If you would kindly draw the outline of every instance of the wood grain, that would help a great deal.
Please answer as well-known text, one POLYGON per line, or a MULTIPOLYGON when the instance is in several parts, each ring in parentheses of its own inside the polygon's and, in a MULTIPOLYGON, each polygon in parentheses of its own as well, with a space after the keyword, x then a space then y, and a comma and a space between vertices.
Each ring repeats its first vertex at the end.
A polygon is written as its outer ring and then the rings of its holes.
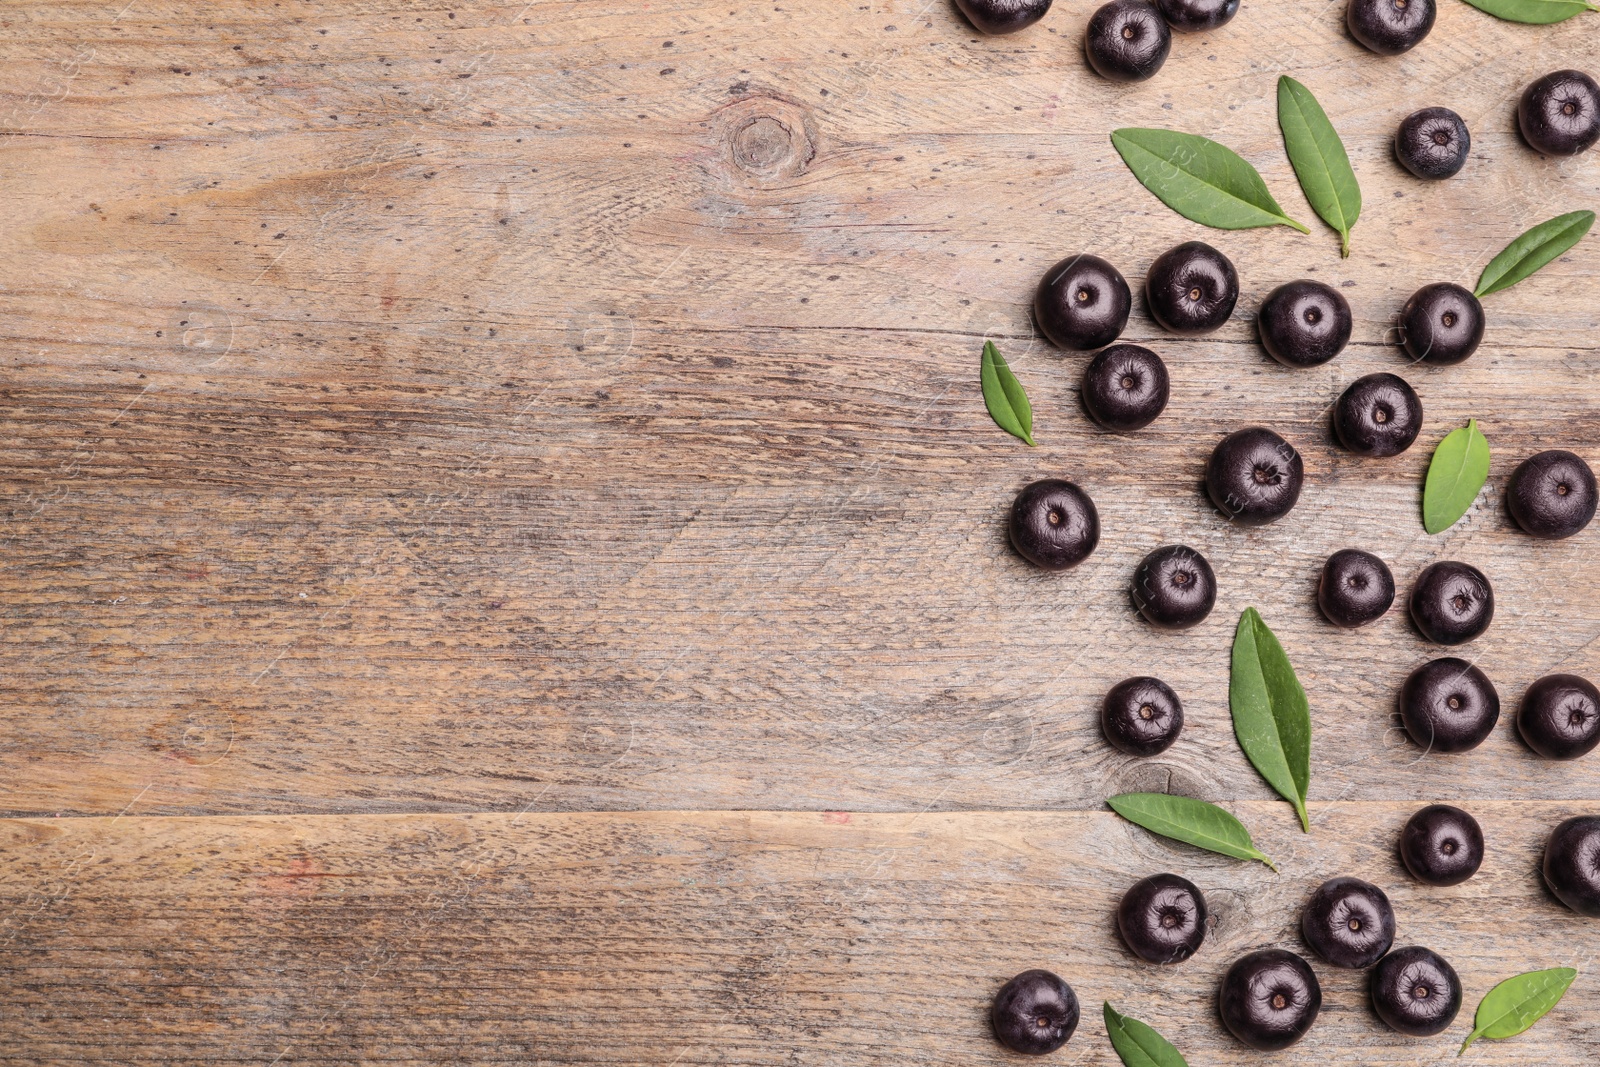
MULTIPOLYGON (((1598 245, 1593 239, 1489 302, 1486 345, 1462 367, 1409 367, 1392 342, 1395 313, 1421 283, 1471 280, 1507 241, 1537 220, 1600 202, 1598 157, 1541 160, 1515 134, 1515 94, 1548 69, 1600 67, 1591 16, 1548 29, 1513 26, 1444 0, 1432 36, 1405 57, 1378 59, 1347 38, 1340 0, 1254 0, 1223 30, 1179 38, 1160 77, 1133 87, 1095 79, 1079 53, 1088 0, 1063 0, 1028 33, 980 40, 945 0, 719 8, 680 0, 493 3, 14 0, 0 7, 0 440, 0 778, 0 1063, 999 1063, 982 1016, 997 984, 1026 965, 1056 966, 1085 998, 1085 1024, 1061 1063, 1111 1064, 1095 1014, 1102 997, 1162 1028, 1201 1064, 1257 1062, 1218 1030, 1210 999, 1227 960, 1262 943, 1294 946, 1298 906, 1321 877, 1364 873, 1395 896, 1403 936, 1451 957, 1475 998, 1509 973, 1563 962, 1586 968, 1563 1007, 1524 1038, 1469 1054, 1492 1063, 1586 1064, 1597 1039, 1585 927, 1541 890, 1533 865, 1550 826, 1600 801, 1589 765, 1536 761, 1509 726, 1521 690, 1543 672, 1600 672, 1595 536, 1538 545, 1512 528, 1501 495, 1517 460, 1559 445, 1600 463, 1598 245), (1082 357, 1053 351, 1029 321, 1034 283, 1062 255, 1093 250, 1138 282, 1157 254, 1184 239, 1207 239, 1238 264, 1244 291, 1235 320, 1203 340, 1165 337, 1138 302, 1126 337, 1159 350, 1175 377, 1168 414, 1132 438, 1098 433, 1078 409, 1082 357), (1324 556, 1349 545, 1384 555, 1403 588, 1433 559, 1465 558, 1492 576, 1500 611, 1468 653, 1498 684, 1508 716, 1484 747, 1459 757, 1423 754, 1398 731, 1392 698, 1407 671, 1431 656, 1402 610, 1355 634, 1324 624, 1310 595, 1324 556), (1330 230, 1207 232, 1171 214, 1133 181, 1108 143, 1113 126, 1166 126, 1217 137, 1254 162, 1289 213, 1313 224, 1279 142, 1272 89, 1286 71, 1315 91, 1348 145, 1366 197, 1348 261, 1330 230), (1301 836, 1238 751, 1227 719, 1225 666, 1235 618, 1253 604, 1282 638, 1313 701, 1312 837, 1301 836), (1311 481, 1292 517, 1263 531, 1229 529, 1198 492, 1205 456, 1224 432, 1256 422, 1275 426, 1303 450, 1311 481), (1161 972, 1132 963, 1107 923, 1112 900, 1135 877, 1170 867, 1202 880, 1219 920, 1201 958, 1161 972), (1035 573, 1006 548, 1002 519, 1016 489, 1043 475, 1071 475, 1095 496, 1106 532, 1095 558, 1067 576, 1035 573), (1108 794, 1168 788, 1236 807, 1285 875, 1165 846, 1102 811, 1108 794), (1272 287, 1301 276, 1337 284, 1354 306, 1355 342, 1330 366, 1292 373, 1264 357, 1252 316, 1272 287), (1326 414, 1346 383, 1378 369, 1404 372, 1424 398, 1428 424, 1416 448, 1393 461, 1361 463, 1332 445, 1326 414), (1393 861, 1395 829, 1418 803, 1465 802, 1490 830, 1491 863, 1462 888, 1424 892, 1393 861), (1184 635, 1156 634, 1132 616, 1125 590, 1144 552, 1178 540, 1206 551, 1223 585, 1214 617, 1184 635), (1185 699, 1189 728, 1163 757, 1133 762, 1104 745, 1094 718, 1103 691, 1130 673, 1161 674, 1185 699), (1436 538, 1421 532, 1419 486, 1433 442, 1475 416, 1495 449, 1490 488, 1461 525, 1436 538), (1461 178, 1424 185, 1394 164, 1389 141, 1405 113, 1438 103, 1466 117, 1475 151, 1461 178), (1033 397, 1040 448, 1027 450, 988 422, 976 383, 982 341, 995 340, 1033 397)), ((1370 1016, 1360 976, 1323 971, 1328 1008, 1301 1054, 1337 1065, 1444 1063, 1454 1044, 1394 1038, 1370 1016)))
POLYGON ((3 54, 18 83, 0 185, 21 223, 5 229, 4 484, 8 641, 0 652, 15 812, 196 813, 596 808, 1091 807, 1138 774, 1099 743, 1091 716, 1102 691, 1135 670, 1166 675, 1191 705, 1193 729, 1166 764, 1219 798, 1265 796, 1227 736, 1222 669, 1233 616, 1258 605, 1304 670, 1320 726, 1312 796, 1402 797, 1470 775, 1493 796, 1600 797, 1592 775, 1534 763, 1506 732, 1469 758, 1421 760, 1394 732, 1391 694, 1426 651, 1398 612, 1368 632, 1338 635, 1318 620, 1306 594, 1327 552, 1354 543, 1389 557, 1403 585, 1434 557, 1469 558, 1496 580, 1502 617, 1473 651, 1513 703, 1538 672, 1596 669, 1592 537, 1538 546, 1509 529, 1497 494, 1512 464, 1542 446, 1588 448, 1596 434, 1594 242, 1491 301, 1488 342, 1466 366, 1410 370, 1429 412, 1423 441, 1398 461, 1361 464, 1330 446, 1325 411, 1348 379, 1405 364, 1383 341, 1397 307, 1424 280, 1467 279, 1526 223, 1600 198, 1594 160, 1543 161, 1517 141, 1510 111, 1516 87, 1552 63, 1595 67, 1600 51, 1584 22, 1530 31, 1449 2, 1425 46, 1395 61, 1369 56, 1342 35, 1341 5, 1256 3, 1221 32, 1180 39, 1161 77, 1130 89, 1094 79, 1075 53, 1084 12, 1065 4, 1029 34, 979 41, 943 3, 715 13, 684 3, 636 8, 593 1, 452 11, 354 3, 161 9, 15 4, 3 54), (1161 249, 1194 236, 1222 246, 1245 277, 1240 316, 1211 339, 1167 339, 1137 310, 1128 337, 1158 347, 1176 374, 1170 413, 1135 438, 1098 434, 1076 407, 1077 358, 1036 339, 1026 305, 1037 275, 1063 253, 1092 248, 1137 278, 1161 249), (1290 212, 1310 218, 1278 141, 1269 90, 1284 69, 1313 87, 1350 144, 1368 202, 1347 262, 1328 233, 1199 231, 1138 188, 1108 145, 1112 124, 1164 124, 1216 134, 1256 162, 1290 212), (1265 532, 1226 529, 1195 489, 1207 450, 1224 431, 1256 421, 1274 425, 1304 448, 1312 483, 1293 518, 1265 532), (1000 519, 1015 488, 1042 474, 1070 474, 1092 490, 1106 521, 1104 549, 1066 577, 1032 574, 1004 548, 1000 519), (1298 374, 1272 365, 1253 342, 1251 313, 1273 284, 1306 274, 1343 286, 1358 316, 1356 343, 1334 365, 1298 374), (1177 539, 1203 548, 1222 572, 1223 598, 1211 623, 1179 639, 1153 634, 1130 616, 1123 591, 1142 552, 1177 539), (1496 447, 1494 486, 1465 524, 1436 540, 1421 535, 1416 492, 1432 441, 1475 415, 1496 447), (1449 102, 1472 124, 1476 154, 1462 179, 1424 186, 1388 158, 1398 116, 1420 102, 1449 102), (1038 405, 1041 449, 1022 450, 987 424, 973 370, 983 337, 998 339, 1038 405))
POLYGON ((1478 802, 1489 850, 1480 874, 1452 890, 1422 888, 1400 870, 1393 845, 1412 804, 1313 804, 1314 835, 1302 836, 1285 806, 1262 801, 1240 812, 1285 873, 1167 845, 1107 813, 680 813, 8 820, 0 890, 8 915, 0 975, 8 1032, 0 1063, 76 1062, 100 1053, 99 1034, 116 1034, 115 1062, 322 1063, 892 1064, 1014 1063, 988 1034, 984 1012, 997 987, 1018 970, 1045 965, 1068 978, 1084 1006, 1080 1031, 1052 1061, 1098 1067, 1117 1064, 1098 1017, 1103 999, 1159 1027, 1195 1064, 1306 1062, 1383 1067, 1452 1062, 1478 999, 1499 980, 1525 968, 1573 964, 1582 974, 1562 1004, 1526 1035, 1468 1053, 1480 1064, 1585 1065, 1600 1037, 1591 927, 1547 896, 1534 873, 1546 833, 1570 809, 1532 802, 1478 802), (1295 1051, 1267 1058, 1237 1045, 1215 1018, 1215 985, 1233 958, 1264 945, 1305 952, 1296 932, 1300 907, 1317 883, 1342 872, 1380 883, 1396 905, 1400 944, 1425 944, 1449 958, 1462 977, 1467 1003, 1454 1028, 1434 1039, 1403 1038, 1382 1027, 1368 1005, 1365 974, 1316 965, 1325 1004, 1315 1028, 1295 1051), (1195 958, 1170 968, 1141 964, 1121 946, 1112 917, 1117 898, 1135 879, 1164 869, 1184 872, 1203 889, 1215 923, 1195 958))

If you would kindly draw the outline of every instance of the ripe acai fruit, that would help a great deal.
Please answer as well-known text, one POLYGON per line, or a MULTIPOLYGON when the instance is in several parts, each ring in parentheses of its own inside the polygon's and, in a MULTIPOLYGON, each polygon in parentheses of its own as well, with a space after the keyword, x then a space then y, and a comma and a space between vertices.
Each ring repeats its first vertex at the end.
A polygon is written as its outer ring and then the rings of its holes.
POLYGON ((1078 1025, 1080 1014, 1079 1001, 1069 984, 1051 972, 1040 968, 1021 972, 1005 984, 996 995, 991 1008, 991 1020, 997 1038, 1006 1048, 1021 1054, 1042 1055, 1055 1051, 1068 1041, 1078 1025))
POLYGON ((1228 1030, 1247 1046, 1262 1051, 1277 1051, 1291 1046, 1308 1032, 1320 1011, 1322 996, 1319 983, 1310 966, 1298 956, 1280 949, 1267 949, 1250 953, 1236 961, 1225 974, 1219 990, 1219 1012, 1228 1030))
POLYGON ((987 34, 997 35, 1012 33, 1032 25, 1042 19, 1051 7, 1052 0, 956 0, 957 5, 974 27, 987 34))
POLYGON ((1093 255, 1081 254, 1062 259, 1041 278, 1035 297, 1035 318, 1042 332, 1057 346, 1064 349, 1088 351, 1111 344, 1125 327, 1131 308, 1131 292, 1122 274, 1106 260, 1093 255))

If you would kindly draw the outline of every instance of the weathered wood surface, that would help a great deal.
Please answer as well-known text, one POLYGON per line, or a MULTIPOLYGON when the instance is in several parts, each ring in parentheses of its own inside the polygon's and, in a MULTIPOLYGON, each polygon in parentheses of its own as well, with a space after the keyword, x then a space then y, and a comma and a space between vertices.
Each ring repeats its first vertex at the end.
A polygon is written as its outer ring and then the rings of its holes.
POLYGON ((1165 846, 1107 813, 669 813, 13 820, 0 825, 11 859, 2 869, 6 1036, 0 1064, 59 1063, 100 1056, 117 1063, 893 1064, 1017 1063, 987 1036, 985 1009, 996 988, 1019 969, 1045 964, 1070 977, 1085 1009, 1078 1035, 1051 1062, 1098 1067, 1117 1064, 1099 1017, 1103 999, 1154 1024, 1196 1063, 1313 1063, 1374 1067, 1452 1063, 1479 996, 1521 968, 1575 964, 1585 971, 1564 1002, 1527 1035, 1468 1053, 1480 1065, 1592 1064, 1600 1029, 1592 927, 1549 898, 1531 875, 1545 834, 1569 807, 1527 802, 1478 803, 1489 855, 1476 878, 1448 891, 1420 887, 1401 872, 1392 846, 1409 804, 1314 804, 1314 836, 1302 837, 1286 805, 1259 802, 1241 812, 1285 872, 1165 846), (1401 944, 1426 944, 1450 958, 1465 983, 1467 1006, 1455 1028, 1431 1040, 1389 1033, 1370 1012, 1364 975, 1317 965, 1325 1008, 1302 1046, 1276 1057, 1243 1051, 1222 1029, 1214 1011, 1215 985, 1231 959, 1263 945, 1304 951, 1295 930, 1300 906, 1321 878, 1355 872, 1384 884, 1396 905, 1401 944), (1136 878, 1166 868, 1185 871, 1205 892, 1216 922, 1199 955, 1172 968, 1141 964, 1120 945, 1111 915, 1119 893, 1136 878))
POLYGON ((1531 282, 1493 298, 1485 350, 1461 368, 1410 370, 1429 411, 1424 441, 1400 460, 1363 464, 1330 447, 1324 411, 1349 379, 1405 364, 1383 341, 1389 320, 1419 282, 1471 278, 1501 244, 1533 220, 1600 200, 1595 156, 1548 162, 1516 140, 1511 101, 1524 82, 1554 65, 1600 66, 1591 19, 1543 30, 1500 23, 1449 0, 1425 45, 1395 61, 1368 56, 1342 34, 1340 4, 1259 2, 1217 34, 1181 38, 1157 80, 1116 88, 1089 75, 1077 51, 1084 5, 1063 4, 1029 34, 979 41, 943 2, 734 10, 587 2, 443 9, 377 4, 205 5, 8 4, 1 46, 12 105, 4 147, 4 391, 6 800, 13 812, 156 813, 722 807, 1093 807, 1133 772, 1100 744, 1090 714, 1104 688, 1134 670, 1168 676, 1192 707, 1192 732, 1165 762, 1221 797, 1266 796, 1227 731, 1222 670, 1236 611, 1258 605, 1306 672, 1319 723, 1313 795, 1404 798, 1471 780, 1496 796, 1600 797, 1594 774, 1533 762, 1506 730, 1471 757, 1418 762, 1392 728, 1397 680, 1427 654, 1400 612, 1359 635, 1334 634, 1307 596, 1327 552, 1354 543, 1389 557, 1402 584, 1438 556, 1469 558, 1496 580, 1501 617, 1473 650, 1511 703, 1540 671, 1597 668, 1593 534, 1553 547, 1514 534, 1495 494, 1445 537, 1421 534, 1417 490, 1432 441, 1473 415, 1496 448, 1495 491, 1520 457, 1552 444, 1594 455, 1598 244, 1591 240, 1531 282), (1073 249, 1104 253, 1135 278, 1174 241, 1213 241, 1239 263, 1246 290, 1236 322, 1202 342, 1163 338, 1140 309, 1128 334, 1163 351, 1177 376, 1169 414, 1134 438, 1097 434, 1076 407, 1081 362, 1033 339, 1026 302, 1042 269, 1073 249), (1256 162, 1291 213, 1313 222, 1278 143, 1271 88, 1290 69, 1318 92, 1352 148, 1367 204, 1348 262, 1328 231, 1207 232, 1169 213, 1131 180, 1106 139, 1115 124, 1164 124, 1218 135, 1256 162), (1312 482, 1292 519, 1259 533, 1225 528, 1195 489, 1206 451, 1226 429, 1273 424, 1304 448, 1312 482), (1013 490, 1044 473, 1078 477, 1100 502, 1107 535, 1095 560, 1066 578, 1036 575, 1007 552, 999 524, 1013 490), (1328 368, 1293 374, 1264 358, 1248 320, 1273 284, 1310 273, 1345 286, 1359 321, 1355 345, 1328 368), (1203 630, 1156 636, 1131 617, 1122 592, 1141 553, 1175 539, 1204 548, 1223 575, 1220 608, 1203 630), (1419 103, 1450 103, 1473 126, 1475 155, 1462 179, 1427 186, 1401 173, 1387 145, 1400 116, 1419 103), (1034 393, 1041 448, 1024 450, 987 423, 975 383, 982 337, 996 336, 1034 393))
MULTIPOLYGON (((1510 527, 1499 494, 1515 461, 1558 445, 1600 462, 1595 238, 1490 305, 1489 339, 1465 366, 1409 369, 1385 338, 1404 297, 1427 280, 1468 281, 1508 239, 1538 219, 1600 202, 1600 156, 1543 161, 1517 140, 1511 106, 1522 84, 1556 67, 1600 68, 1592 16, 1551 28, 1512 27, 1448 0, 1427 43, 1398 60, 1368 56, 1343 34, 1341 2, 1255 0, 1223 31, 1181 39, 1157 80, 1116 88, 1087 73, 1078 46, 1091 4, 1065 2, 1024 35, 981 41, 944 0, 841 5, 260 3, 110 1, 0 5, 0 426, 1 804, 0 1062, 998 1063, 981 1015, 997 983, 1022 966, 1055 963, 1085 996, 1086 1024, 1063 1063, 1111 1063, 1094 1013, 1104 995, 1165 1029, 1202 1063, 1258 1062, 1221 1036, 1209 1005, 1217 974, 1239 950, 1290 943, 1299 902, 1324 875, 1366 873, 1395 895, 1404 937, 1446 952, 1476 996, 1525 967, 1588 962, 1590 928, 1551 903, 1532 870, 1547 828, 1600 802, 1593 766, 1533 760, 1508 725, 1465 757, 1422 757, 1396 729, 1392 693, 1428 650, 1399 611, 1364 632, 1339 634, 1317 617, 1310 592, 1325 554, 1352 544, 1387 557, 1403 586, 1432 559, 1466 558, 1496 581, 1496 625, 1469 649, 1513 708, 1527 682, 1553 669, 1600 673, 1596 536, 1536 545, 1510 527), (1193 237, 1225 249, 1244 276, 1239 316, 1210 339, 1171 340, 1137 307, 1127 335, 1162 352, 1176 379, 1169 413, 1134 438, 1097 433, 1077 408, 1082 357, 1056 354, 1034 336, 1027 305, 1040 272, 1074 250, 1105 254, 1136 283, 1156 254, 1193 237), (1255 604, 1284 640, 1313 698, 1315 836, 1301 837, 1237 751, 1227 719, 1225 666, 1236 613, 1255 604), (1218 137, 1248 157, 1311 234, 1205 231, 1170 214, 1132 181, 1106 138, 1116 125, 1172 126, 1218 137), (1273 82, 1285 71, 1316 91, 1349 144, 1367 199, 1349 261, 1300 197, 1275 129, 1273 82), (1303 448, 1311 481, 1296 513, 1265 531, 1228 529, 1197 491, 1205 455, 1221 433, 1270 423, 1303 448), (1165 866, 1200 875, 1221 916, 1205 955, 1175 971, 1133 965, 1109 932, 1109 902, 1134 877, 1165 866), (1097 809, 1109 793, 1169 788, 1236 804, 1286 874, 1168 849, 1097 809), (1099 554, 1066 577, 1033 573, 1005 547, 1001 521, 1014 490, 1044 474, 1071 474, 1095 495, 1106 530, 1099 554), (1341 285, 1357 314, 1356 343, 1331 366, 1297 374, 1273 365, 1253 342, 1253 311, 1275 284, 1304 275, 1341 285), (1331 447, 1325 413, 1346 382, 1374 370, 1402 370, 1423 394, 1429 426, 1409 455, 1365 464, 1331 447), (1463 888, 1427 893, 1400 875, 1389 849, 1407 811, 1433 798, 1468 802, 1491 830, 1491 865, 1463 888), (1156 635, 1131 616, 1124 590, 1142 553, 1173 540, 1203 548, 1222 577, 1218 612, 1196 632, 1156 635), (1130 761, 1106 749, 1093 716, 1103 690, 1131 672, 1162 674, 1187 701, 1186 737, 1159 760, 1130 761), (1474 416, 1496 449, 1491 492, 1447 535, 1421 533, 1418 488, 1432 442, 1474 416), (1472 126, 1475 155, 1461 179, 1425 186, 1399 171, 1388 145, 1401 116, 1428 103, 1453 106, 1472 126), (990 425, 976 389, 977 353, 995 338, 1034 396, 1040 448, 1027 451, 990 425), (790 813, 660 815, 651 809, 787 809, 790 813)), ((1335 1064, 1444 1063, 1453 1044, 1398 1040, 1369 1017, 1358 977, 1323 970, 1329 1005, 1304 1054, 1335 1064)), ((1492 1063, 1588 1064, 1598 1003, 1586 973, 1561 1010, 1522 1040, 1471 1054, 1492 1063)))

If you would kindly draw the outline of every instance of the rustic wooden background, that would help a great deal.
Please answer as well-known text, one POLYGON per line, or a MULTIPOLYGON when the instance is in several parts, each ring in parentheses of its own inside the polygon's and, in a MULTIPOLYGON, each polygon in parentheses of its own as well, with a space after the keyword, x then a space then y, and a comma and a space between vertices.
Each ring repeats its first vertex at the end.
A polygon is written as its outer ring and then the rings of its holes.
POLYGON ((1481 1064, 1589 1065, 1600 1045, 1594 926, 1557 906, 1534 874, 1545 833, 1565 815, 1600 809, 1597 763, 1545 764, 1517 742, 1508 714, 1533 678, 1556 669, 1600 675, 1599 527, 1563 544, 1534 543, 1509 524, 1500 492, 1516 461, 1558 445, 1600 463, 1600 238, 1488 302, 1489 336, 1466 365, 1410 368, 1385 338, 1406 295, 1430 280, 1465 281, 1527 224, 1600 201, 1600 156, 1542 160, 1516 137, 1513 100, 1530 79, 1558 67, 1600 68, 1600 15, 1546 28, 1507 25, 1453 0, 1414 53, 1380 60, 1347 38, 1340 0, 1254 0, 1222 31, 1179 39, 1156 80, 1116 87, 1087 72, 1079 43, 1092 3, 1065 0, 1027 33, 980 40, 947 0, 846 4, 254 2, 11 0, 0 7, 0 387, 4 640, 0 645, 0 1063, 967 1064, 1013 1062, 987 1035, 983 1012, 998 983, 1028 965, 1059 970, 1084 999, 1084 1026, 1052 1063, 1109 1066, 1099 1001, 1152 1021, 1201 1065, 1450 1063, 1479 996, 1509 973, 1567 963, 1585 972, 1559 1010, 1524 1037, 1467 1054, 1481 1064), (1399 1039, 1371 1015, 1360 976, 1323 967, 1325 1015, 1301 1047, 1274 1057, 1244 1052, 1215 1021, 1214 983, 1232 957, 1262 944, 1295 947, 1300 902, 1335 872, 1376 879, 1398 904, 1402 942, 1433 946, 1461 970, 1469 1004, 1449 1035, 1399 1039), (1068 252, 1096 251, 1137 281, 1160 251, 1197 237, 1232 256, 1245 286, 1236 320, 1203 341, 1165 338, 1139 306, 1126 335, 1163 353, 1175 378, 1168 414, 1135 437, 1093 430, 1074 395, 1083 361, 1037 339, 1027 309, 1040 272, 1068 252), (1425 757, 1400 734, 1391 702, 1403 675, 1431 655, 1399 610, 1363 632, 1335 632, 1312 603, 1320 560, 1347 545, 1384 555, 1403 587, 1432 559, 1465 558, 1495 580, 1499 615, 1469 651, 1499 686, 1508 716, 1478 751, 1425 757), (1301 670, 1316 720, 1309 838, 1236 750, 1226 706, 1226 655, 1239 610, 1259 607, 1301 670), (1168 126, 1217 136, 1249 158, 1310 234, 1206 231, 1170 213, 1131 179, 1106 137, 1118 125, 1168 126), (1315 91, 1346 139, 1366 196, 1350 260, 1300 196, 1275 128, 1274 81, 1286 71, 1315 91), (1310 481, 1297 511, 1273 528, 1229 529, 1197 490, 1205 455, 1224 431, 1270 424, 1302 448, 1310 481), (1163 868, 1199 881, 1218 916, 1202 954, 1175 969, 1139 965, 1115 940, 1109 913, 1122 887, 1163 868), (1100 504, 1101 550, 1066 576, 1034 572, 1006 548, 1002 518, 1016 488, 1045 474, 1077 478, 1100 504), (1305 275, 1340 285, 1356 313, 1356 341, 1325 368, 1280 369, 1254 343, 1252 314, 1272 286, 1305 275), (1159 842, 1104 811, 1105 796, 1145 787, 1201 795, 1239 810, 1283 874, 1159 842), (1405 372, 1428 410, 1419 446, 1392 461, 1359 461, 1331 445, 1326 412, 1347 381, 1378 369, 1405 372), (1449 891, 1416 886, 1392 857, 1398 825, 1428 800, 1463 802, 1485 822, 1491 856, 1477 879, 1449 891), (1159 635, 1133 617, 1125 592, 1138 558, 1172 540, 1205 550, 1222 584, 1216 613, 1196 631, 1159 635), (1186 700, 1188 731, 1163 757, 1132 761, 1103 744, 1094 713, 1103 691, 1133 672, 1164 676, 1186 700), (1422 533, 1418 489, 1432 443, 1474 416, 1495 448, 1491 487, 1463 523, 1437 538, 1422 533), (1454 107, 1473 129, 1473 158, 1459 179, 1424 185, 1398 168, 1388 145, 1401 116, 1433 103, 1454 107), (995 339, 1032 392, 1040 447, 1030 451, 989 423, 976 385, 982 340, 995 339))

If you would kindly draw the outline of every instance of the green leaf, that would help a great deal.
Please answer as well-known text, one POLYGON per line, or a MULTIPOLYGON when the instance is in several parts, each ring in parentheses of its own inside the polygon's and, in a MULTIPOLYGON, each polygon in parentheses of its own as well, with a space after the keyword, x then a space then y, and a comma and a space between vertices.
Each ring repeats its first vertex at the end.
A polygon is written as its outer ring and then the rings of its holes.
POLYGON ((1576 969, 1562 967, 1525 973, 1499 983, 1481 1001, 1475 1016, 1474 1028, 1458 1051, 1458 1057, 1475 1041, 1481 1038, 1499 1040, 1522 1034, 1556 1006, 1577 976, 1576 969))
POLYGON ((1341 255, 1349 256, 1350 233, 1359 216, 1362 204, 1360 188, 1343 144, 1319 103, 1305 86, 1291 77, 1281 75, 1278 86, 1278 114, 1286 150, 1306 197, 1319 216, 1341 235, 1341 255))
POLYGON ((1311 725, 1308 700, 1283 648, 1254 607, 1245 609, 1238 625, 1233 647, 1229 697, 1235 733, 1247 757, 1266 781, 1295 807, 1304 831, 1310 833, 1305 803, 1309 784, 1311 725))
POLYGON ((1180 1053, 1156 1031, 1145 1023, 1120 1014, 1108 1002, 1104 1002, 1103 1012, 1106 1031, 1113 1047, 1126 1067, 1189 1067, 1180 1053))
POLYGON ((1285 224, 1306 234, 1310 230, 1286 216, 1253 166, 1225 146, 1200 136, 1162 129, 1122 128, 1111 133, 1112 142, 1136 178, 1157 197, 1182 216, 1210 227, 1233 230, 1285 224))
POLYGON ((1588 233, 1596 218, 1594 211, 1582 210, 1559 216, 1531 228, 1513 241, 1484 268, 1474 295, 1481 297, 1510 287, 1525 279, 1572 247, 1588 233))
POLYGON ((1110 798, 1107 802, 1119 815, 1154 833, 1190 844, 1203 849, 1236 858, 1260 861, 1276 871, 1274 862, 1256 849, 1248 831, 1238 819, 1216 805, 1185 797, 1162 793, 1129 793, 1110 798))
POLYGON ((1032 410, 1026 392, 992 342, 985 342, 981 359, 981 384, 984 400, 989 413, 998 426, 1032 446, 1036 445, 1032 435, 1032 410))
POLYGON ((1464 427, 1451 431, 1435 450, 1426 476, 1423 498, 1424 528, 1431 534, 1440 533, 1456 523, 1472 505, 1487 480, 1491 456, 1489 445, 1474 418, 1464 427))
POLYGON ((1581 0, 1465 0, 1471 5, 1491 15, 1507 21, 1541 25, 1558 23, 1587 11, 1600 11, 1600 7, 1596 7, 1581 0))

